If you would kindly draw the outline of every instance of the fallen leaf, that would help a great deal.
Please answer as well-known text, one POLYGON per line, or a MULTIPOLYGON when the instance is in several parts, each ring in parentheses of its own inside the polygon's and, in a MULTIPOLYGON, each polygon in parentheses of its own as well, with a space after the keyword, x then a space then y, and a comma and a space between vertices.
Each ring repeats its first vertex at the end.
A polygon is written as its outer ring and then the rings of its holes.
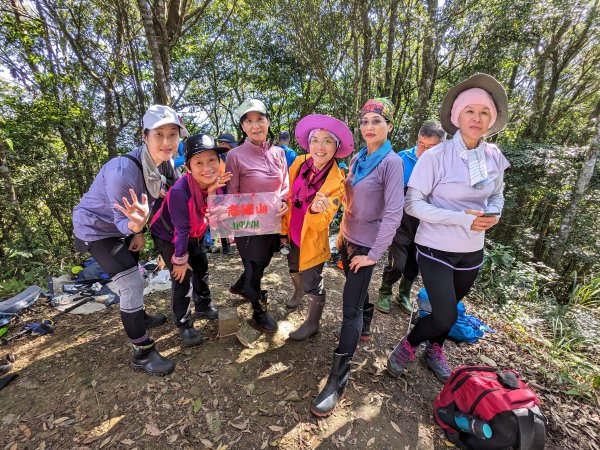
POLYGON ((243 430, 247 428, 249 421, 249 419, 245 419, 247 420, 243 422, 238 424, 231 422, 229 422, 230 425, 235 428, 241 430, 243 430))
POLYGON ((201 399, 195 399, 193 403, 193 412, 196 414, 200 411, 202 406, 202 402, 201 399))
POLYGON ((395 422, 391 421, 390 422, 395 431, 399 433, 400 435, 401 433, 401 431, 399 427, 395 422))
POLYGON ((125 445, 132 445, 136 442, 131 439, 123 439, 125 440, 121 440, 120 442, 125 445))
POLYGON ((481 361, 485 364, 493 367, 497 367, 497 363, 495 361, 488 357, 484 355, 480 355, 480 357, 481 361))
POLYGON ((112 439, 112 436, 107 437, 102 443, 101 442, 100 448, 102 448, 108 444, 112 439))
POLYGON ((283 427, 274 425, 271 425, 267 427, 272 431, 276 432, 280 432, 283 431, 283 427))
POLYGON ((22 424, 18 426, 20 427, 19 428, 26 439, 30 439, 32 434, 31 431, 26 425, 22 424))
POLYGON ((373 445, 375 441, 375 438, 370 438, 372 439, 369 439, 366 445, 368 446, 366 447, 369 447, 373 445))
POLYGON ((208 448, 212 448, 213 446, 212 442, 210 440, 203 438, 201 438, 200 441, 204 446, 208 448))
POLYGON ((147 423, 145 429, 147 434, 148 434, 155 437, 161 435, 161 432, 154 423, 147 423))
POLYGON ((177 440, 178 436, 179 435, 175 434, 173 435, 168 438, 168 442, 170 443, 174 443, 177 440))
POLYGON ((60 418, 59 418, 53 421, 55 422, 52 422, 56 425, 57 425, 69 419, 70 418, 65 416, 60 418))
POLYGON ((283 399, 286 401, 296 402, 300 402, 301 400, 296 390, 292 390, 292 391, 288 393, 286 397, 283 399))

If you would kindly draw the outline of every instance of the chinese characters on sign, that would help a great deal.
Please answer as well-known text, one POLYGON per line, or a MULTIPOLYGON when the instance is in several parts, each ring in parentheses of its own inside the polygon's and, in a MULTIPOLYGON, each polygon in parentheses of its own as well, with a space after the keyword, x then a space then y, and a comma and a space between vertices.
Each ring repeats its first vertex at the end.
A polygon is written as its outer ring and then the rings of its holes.
POLYGON ((212 237, 217 238, 237 236, 247 236, 269 234, 279 234, 281 230, 281 217, 276 216, 280 205, 278 198, 274 193, 250 193, 246 194, 228 194, 211 196, 207 199, 209 215, 209 223, 212 237))

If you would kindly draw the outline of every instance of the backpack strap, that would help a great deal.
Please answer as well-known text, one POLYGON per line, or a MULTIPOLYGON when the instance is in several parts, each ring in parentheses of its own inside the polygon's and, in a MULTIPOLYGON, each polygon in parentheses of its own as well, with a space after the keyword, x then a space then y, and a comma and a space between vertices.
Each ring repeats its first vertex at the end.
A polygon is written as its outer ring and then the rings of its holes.
POLYGON ((122 157, 124 157, 134 162, 142 173, 142 178, 144 186, 145 189, 147 194, 149 193, 146 183, 141 162, 136 158, 129 154, 122 155, 122 157))
POLYGON ((545 427, 542 418, 544 418, 536 405, 533 409, 523 408, 513 410, 513 412, 516 416, 519 428, 519 450, 543 450, 545 438, 545 427))

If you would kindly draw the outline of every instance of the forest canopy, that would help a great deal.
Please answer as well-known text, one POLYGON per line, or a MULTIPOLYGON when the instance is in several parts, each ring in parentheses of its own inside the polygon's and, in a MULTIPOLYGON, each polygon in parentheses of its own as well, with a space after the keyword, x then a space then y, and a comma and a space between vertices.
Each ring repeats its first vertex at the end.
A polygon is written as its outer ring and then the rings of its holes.
POLYGON ((567 298, 575 280, 586 280, 598 273, 600 203, 596 199, 600 188, 597 167, 600 137, 597 119, 600 111, 600 27, 598 0, 399 1, 273 0, 250 2, 235 0, 96 0, 87 2, 36 0, 0 0, 0 170, 3 182, 0 191, 0 292, 8 296, 72 257, 71 211, 106 160, 140 145, 142 112, 152 103, 169 104, 179 111, 191 132, 237 132, 236 107, 249 96, 262 99, 270 110, 273 130, 292 130, 299 118, 311 113, 327 113, 347 121, 360 145, 356 114, 364 101, 375 96, 390 96, 397 110, 391 142, 397 151, 414 145, 418 129, 425 121, 437 118, 442 97, 449 87, 477 72, 491 73, 507 88, 511 115, 507 130, 494 137, 511 163, 506 179, 506 204, 502 220, 490 237, 509 256, 543 274, 553 273, 546 286, 559 301, 567 298))

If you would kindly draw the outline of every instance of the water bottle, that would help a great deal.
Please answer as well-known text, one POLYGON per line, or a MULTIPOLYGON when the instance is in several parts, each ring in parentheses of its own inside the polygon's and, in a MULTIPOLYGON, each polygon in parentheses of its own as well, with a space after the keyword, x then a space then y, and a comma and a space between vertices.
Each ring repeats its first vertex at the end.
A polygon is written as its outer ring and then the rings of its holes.
POLYGON ((480 439, 488 439, 492 437, 492 430, 489 424, 475 416, 458 411, 454 412, 454 421, 457 427, 462 431, 473 435, 480 439))

